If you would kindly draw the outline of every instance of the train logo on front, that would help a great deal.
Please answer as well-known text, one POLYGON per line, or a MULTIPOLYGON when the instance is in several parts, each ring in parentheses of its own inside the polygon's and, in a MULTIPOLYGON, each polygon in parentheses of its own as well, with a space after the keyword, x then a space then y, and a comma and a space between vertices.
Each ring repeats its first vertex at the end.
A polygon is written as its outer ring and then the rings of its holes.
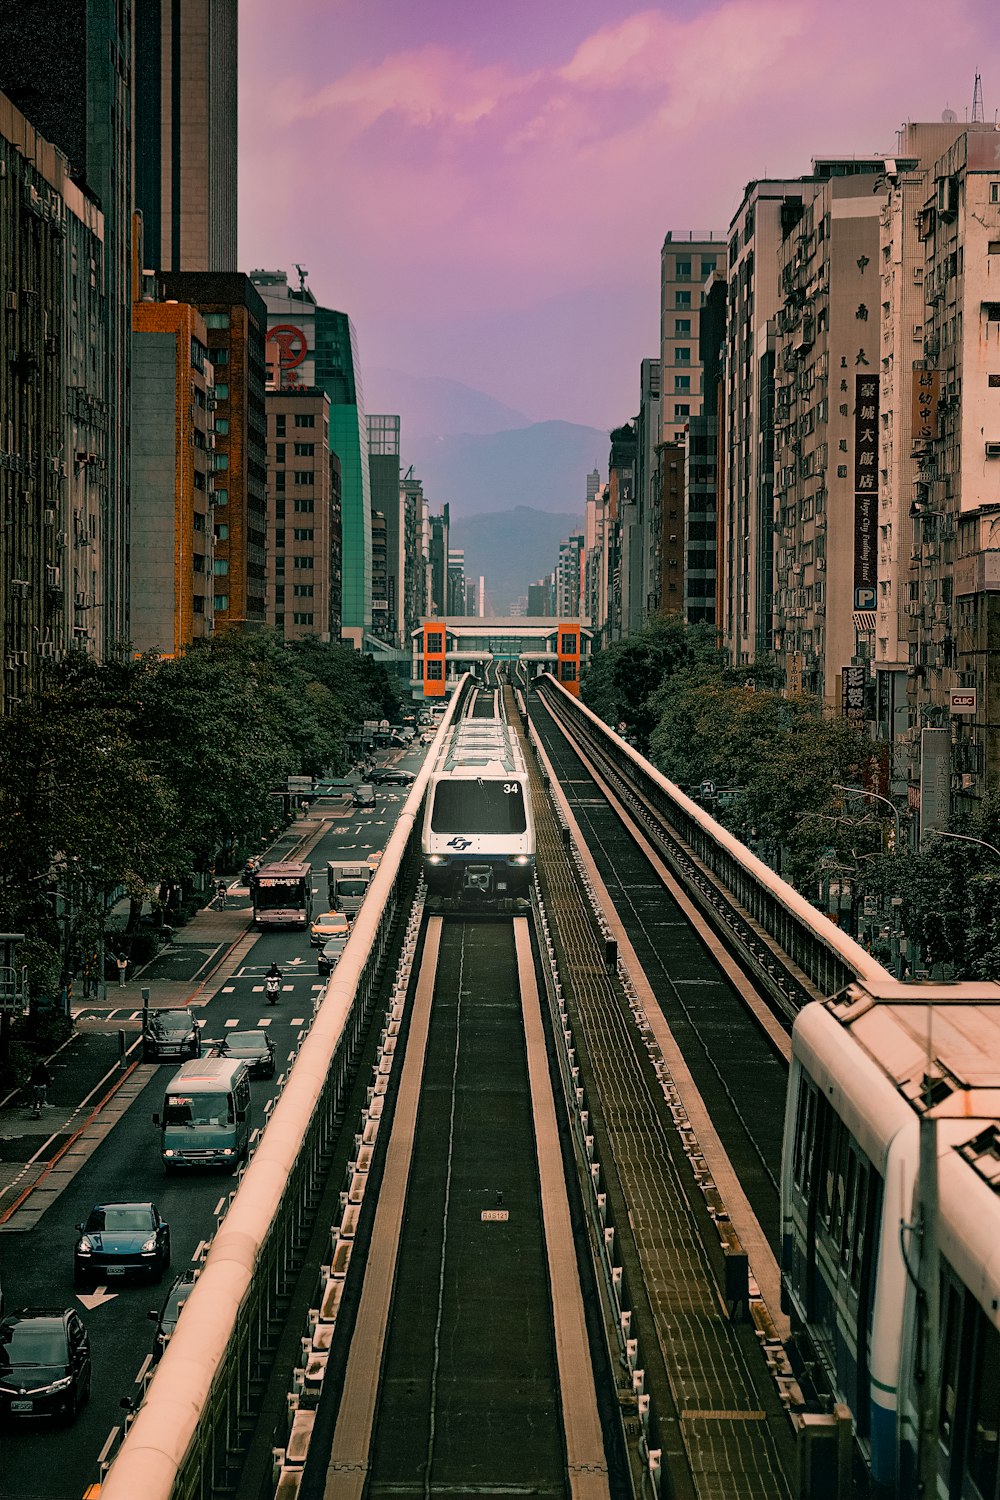
POLYGON ((456 836, 448 841, 446 847, 461 851, 467 850, 472 844, 472 840, 463 836, 456 836))

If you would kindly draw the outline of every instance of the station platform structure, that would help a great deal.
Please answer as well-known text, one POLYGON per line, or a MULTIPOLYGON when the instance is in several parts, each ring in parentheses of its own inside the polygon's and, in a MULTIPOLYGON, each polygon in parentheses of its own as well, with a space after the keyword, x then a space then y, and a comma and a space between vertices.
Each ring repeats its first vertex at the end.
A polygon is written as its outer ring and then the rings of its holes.
POLYGON ((411 633, 412 659, 411 686, 416 694, 429 698, 444 698, 466 671, 482 676, 490 663, 521 665, 529 679, 548 671, 570 692, 578 695, 581 676, 590 654, 593 634, 588 618, 562 620, 554 617, 476 617, 426 617, 411 633))

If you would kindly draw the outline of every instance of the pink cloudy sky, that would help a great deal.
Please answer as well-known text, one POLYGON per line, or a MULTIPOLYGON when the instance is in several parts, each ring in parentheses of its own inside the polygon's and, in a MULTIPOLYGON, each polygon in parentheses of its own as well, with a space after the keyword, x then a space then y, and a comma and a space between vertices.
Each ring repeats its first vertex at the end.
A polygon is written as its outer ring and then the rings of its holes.
MULTIPOLYGON (((318 300, 353 315, 364 368, 382 366, 462 380, 539 419, 556 418, 607 428, 637 410, 639 361, 658 352, 658 253, 667 230, 725 230, 749 179, 805 173, 814 154, 893 152, 900 122, 937 118, 947 105, 966 119, 977 69, 982 73, 988 120, 1000 104, 1000 2, 979 0, 664 0, 644 5, 612 0, 241 0, 241 267, 305 265, 318 300)), ((379 410, 378 380, 366 380, 369 410, 379 410)))

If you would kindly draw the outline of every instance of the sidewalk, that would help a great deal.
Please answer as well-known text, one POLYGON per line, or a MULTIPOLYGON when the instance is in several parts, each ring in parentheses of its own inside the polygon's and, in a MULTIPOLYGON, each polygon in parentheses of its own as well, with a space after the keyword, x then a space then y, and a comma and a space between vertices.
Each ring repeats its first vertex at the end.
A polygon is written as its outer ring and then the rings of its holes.
MULTIPOLYGON (((53 1078, 41 1119, 33 1120, 27 1088, 0 1098, 0 1234, 29 1229, 93 1152, 152 1077, 156 1066, 141 1062, 142 989, 148 989, 150 1010, 203 1005, 240 967, 258 935, 250 923, 251 906, 247 888, 231 885, 226 910, 220 910, 216 899, 197 913, 145 967, 130 975, 125 986, 109 980, 102 998, 73 997, 72 1013, 76 1024, 73 1035, 46 1061, 53 1078)), ((269 860, 305 855, 342 813, 339 806, 324 803, 321 810, 289 825, 266 852, 269 860)))

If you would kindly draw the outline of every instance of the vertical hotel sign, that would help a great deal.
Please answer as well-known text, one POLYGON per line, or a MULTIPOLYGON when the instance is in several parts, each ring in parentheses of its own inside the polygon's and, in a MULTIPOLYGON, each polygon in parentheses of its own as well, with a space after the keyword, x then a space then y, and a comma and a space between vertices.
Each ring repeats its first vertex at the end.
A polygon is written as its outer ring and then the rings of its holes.
POLYGON ((877 456, 879 397, 879 379, 871 374, 858 374, 855 378, 854 466, 855 519, 854 576, 854 610, 872 610, 876 609, 877 563, 877 456))

